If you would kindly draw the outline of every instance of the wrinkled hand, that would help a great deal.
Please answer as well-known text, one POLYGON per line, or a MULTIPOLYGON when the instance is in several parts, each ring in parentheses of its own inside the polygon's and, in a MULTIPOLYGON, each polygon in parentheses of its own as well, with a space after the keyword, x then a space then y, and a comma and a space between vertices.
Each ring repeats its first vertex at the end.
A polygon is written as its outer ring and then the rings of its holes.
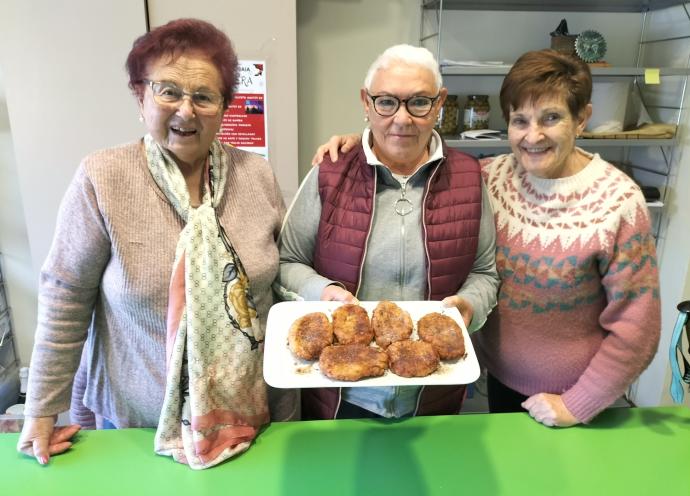
POLYGON ((344 303, 358 303, 357 298, 351 293, 345 289, 337 285, 332 285, 326 287, 323 291, 321 297, 321 301, 340 301, 344 303))
POLYGON ((328 153, 333 163, 338 159, 338 151, 345 153, 361 142, 361 135, 357 134, 349 134, 347 135, 332 135, 328 142, 319 146, 312 160, 312 165, 315 166, 321 163, 326 153, 328 153))
POLYGON ((530 416, 539 422, 547 426, 567 427, 581 423, 580 421, 572 415, 563 402, 561 395, 544 393, 539 393, 530 397, 520 405, 527 410, 530 416))
POLYGON ((26 417, 24 425, 17 444, 17 450, 29 456, 34 456, 40 464, 44 465, 48 463, 50 456, 62 453, 72 446, 72 442, 68 441, 80 430, 80 425, 73 425, 55 428, 56 416, 49 416, 45 417, 26 417))
POLYGON ((471 304, 465 299, 456 295, 445 297, 442 301, 442 305, 447 308, 456 307, 459 311, 463 319, 466 328, 468 329, 473 317, 473 308, 471 304))

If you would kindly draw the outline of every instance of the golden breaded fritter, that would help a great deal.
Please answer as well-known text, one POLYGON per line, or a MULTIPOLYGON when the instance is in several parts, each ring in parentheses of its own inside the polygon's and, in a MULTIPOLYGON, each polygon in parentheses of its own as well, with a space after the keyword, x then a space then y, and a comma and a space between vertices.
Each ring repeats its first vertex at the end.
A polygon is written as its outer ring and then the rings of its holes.
POLYGON ((374 336, 369 317, 366 310, 359 305, 351 304, 346 304, 337 308, 332 314, 333 324, 333 331, 338 343, 343 344, 362 344, 366 345, 370 344, 374 336))
POLYGON ((406 340, 392 343, 387 349, 390 370, 401 377, 424 377, 436 371, 439 365, 439 358, 435 350, 430 344, 423 341, 414 341, 406 340))
POLYGON ((377 348, 360 344, 348 344, 346 345, 332 345, 324 348, 319 359, 319 365, 323 374, 332 379, 344 381, 356 381, 369 377, 377 377, 383 375, 388 365, 388 358, 386 353, 377 348))
POLYGON ((413 324, 409 314, 394 303, 386 300, 379 302, 373 312, 372 321, 372 326, 375 336, 376 343, 385 350, 391 343, 407 339, 411 336, 413 328, 413 324))
POLYGON ((291 326, 288 333, 288 345, 293 354, 300 358, 308 360, 313 360, 318 359, 323 348, 333 343, 333 335, 332 326, 325 313, 319 312, 313 312, 305 315, 295 320, 291 326))
POLYGON ((417 329, 419 338, 431 344, 442 360, 449 360, 459 358, 465 356, 465 345, 461 329, 457 322, 451 317, 435 312, 423 316, 418 322, 417 329))

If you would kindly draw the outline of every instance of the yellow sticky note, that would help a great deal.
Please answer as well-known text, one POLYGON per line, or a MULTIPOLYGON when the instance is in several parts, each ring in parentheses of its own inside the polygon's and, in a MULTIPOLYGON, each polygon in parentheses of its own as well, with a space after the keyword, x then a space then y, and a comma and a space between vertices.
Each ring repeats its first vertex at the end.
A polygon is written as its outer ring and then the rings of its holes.
POLYGON ((646 68, 644 75, 645 80, 645 84, 660 84, 660 70, 657 68, 646 68))

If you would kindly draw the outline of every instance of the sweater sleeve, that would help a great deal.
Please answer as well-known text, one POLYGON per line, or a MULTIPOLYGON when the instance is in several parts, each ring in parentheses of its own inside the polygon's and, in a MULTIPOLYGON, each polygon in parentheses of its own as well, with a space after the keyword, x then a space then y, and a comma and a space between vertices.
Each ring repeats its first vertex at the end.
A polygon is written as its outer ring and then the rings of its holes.
POLYGON ((48 256, 42 268, 39 282, 37 328, 32 356, 26 404, 26 415, 31 416, 49 416, 69 409, 72 384, 92 317, 102 275, 110 256, 110 242, 107 230, 100 212, 94 188, 82 164, 78 170, 63 199, 58 214, 54 239, 48 256))
POLYGON ((337 283, 318 274, 313 267, 313 257, 321 211, 321 202, 318 190, 318 167, 314 167, 304 180, 285 218, 279 241, 280 257, 280 269, 276 288, 281 298, 287 300, 301 298, 310 301, 319 301, 325 286, 337 283))
POLYGON ((496 267, 495 249, 496 239, 496 232, 491 205, 486 187, 482 180, 482 209, 477 252, 472 269, 463 285, 456 295, 463 297, 472 305, 474 313, 468 331, 472 333, 480 329, 484 324, 489 314, 496 304, 498 289, 500 282, 496 267))
POLYGON ((636 190, 626 205, 610 252, 598 260, 602 284, 606 295, 607 303, 600 315, 599 322, 606 334, 601 346, 577 382, 561 396, 570 413, 583 422, 587 422, 622 395, 630 385, 649 364, 654 357, 660 337, 660 311, 659 284, 655 248, 647 209, 640 191, 636 190))

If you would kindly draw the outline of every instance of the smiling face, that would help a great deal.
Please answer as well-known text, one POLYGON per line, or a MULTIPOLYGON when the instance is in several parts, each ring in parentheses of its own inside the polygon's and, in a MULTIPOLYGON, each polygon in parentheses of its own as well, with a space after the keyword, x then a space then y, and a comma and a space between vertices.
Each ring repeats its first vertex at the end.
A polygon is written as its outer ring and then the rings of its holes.
MULTIPOLYGON (((223 115, 222 107, 215 115, 198 115, 189 97, 185 97, 179 105, 160 105, 154 101, 151 87, 147 85, 139 103, 146 127, 157 143, 171 153, 179 165, 195 168, 203 164, 208 154, 211 144, 220 128, 223 115)), ((191 55, 183 55, 173 61, 160 59, 149 65, 146 76, 147 80, 171 82, 187 92, 191 93, 201 90, 222 94, 222 78, 214 64, 204 58, 191 55)))
POLYGON ((570 176, 580 171, 590 160, 576 151, 575 139, 584 129, 591 112, 591 105, 587 106, 580 116, 572 116, 564 97, 547 96, 535 101, 526 102, 519 109, 511 109, 508 124, 508 138, 513 152, 519 164, 529 172, 539 177, 551 179, 570 176))
MULTIPOLYGON (((405 104, 401 103, 399 108, 395 114, 387 117, 379 115, 374 109, 372 101, 367 95, 367 89, 361 89, 361 98, 368 116, 373 140, 372 150, 379 160, 395 173, 406 174, 413 172, 428 156, 428 146, 433 128, 447 93, 446 88, 441 88, 440 96, 426 117, 414 117, 408 113, 405 104)), ((433 74, 427 69, 418 66, 399 63, 377 71, 370 85, 369 92, 372 96, 391 95, 403 100, 416 96, 436 97, 437 91, 433 74)))

